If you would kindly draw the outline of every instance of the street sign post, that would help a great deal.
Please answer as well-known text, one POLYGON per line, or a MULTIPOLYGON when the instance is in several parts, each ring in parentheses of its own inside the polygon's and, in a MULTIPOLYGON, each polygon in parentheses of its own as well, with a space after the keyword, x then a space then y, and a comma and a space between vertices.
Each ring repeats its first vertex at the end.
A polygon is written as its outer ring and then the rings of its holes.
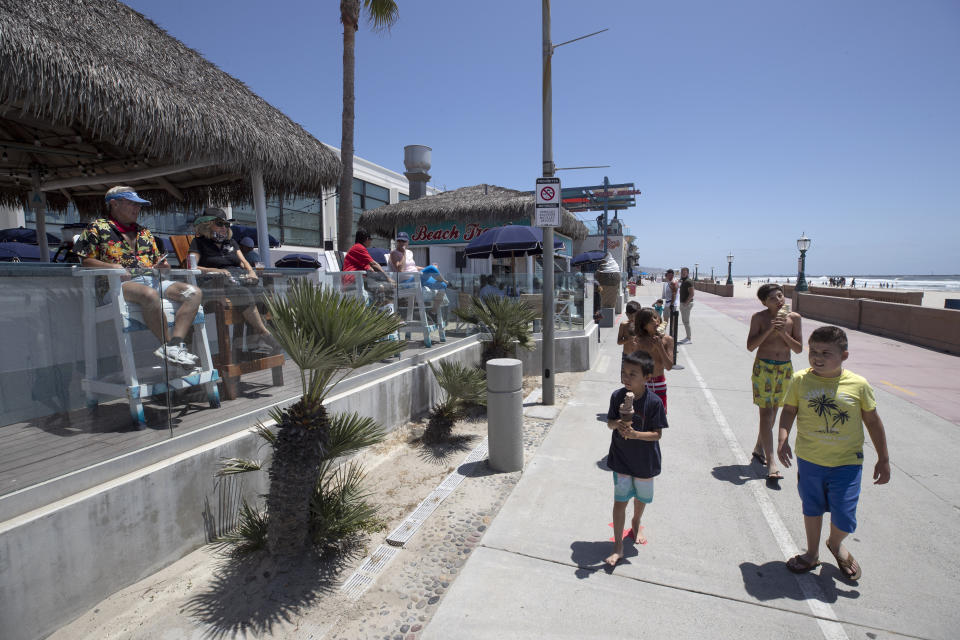
POLYGON ((536 199, 534 223, 538 227, 559 227, 561 222, 560 212, 561 192, 560 179, 553 177, 542 177, 536 179, 535 195, 536 199))

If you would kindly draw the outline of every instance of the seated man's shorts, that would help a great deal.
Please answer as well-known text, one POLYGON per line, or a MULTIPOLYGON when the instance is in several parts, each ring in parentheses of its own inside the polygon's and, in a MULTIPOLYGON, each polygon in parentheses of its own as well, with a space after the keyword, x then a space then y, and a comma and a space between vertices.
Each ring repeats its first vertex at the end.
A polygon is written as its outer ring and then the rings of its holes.
POLYGON ((778 361, 759 358, 755 360, 752 375, 753 403, 762 408, 771 408, 781 406, 787 390, 788 385, 793 375, 793 369, 791 361, 778 361))
POLYGON ((653 496, 653 478, 638 478, 628 475, 613 472, 613 477, 615 489, 615 502, 627 502, 632 498, 648 504, 652 502, 653 496))
POLYGON ((154 289, 159 289, 161 297, 165 295, 167 288, 175 283, 175 281, 160 279, 158 283, 158 277, 144 273, 143 275, 134 275, 129 281, 145 285, 154 289))
POLYGON ((852 533, 856 530, 856 510, 861 487, 862 465, 846 465, 834 467, 826 467, 798 458, 797 462, 798 472, 798 490, 802 503, 803 515, 813 517, 820 516, 827 511, 831 512, 831 523, 843 532, 852 533))

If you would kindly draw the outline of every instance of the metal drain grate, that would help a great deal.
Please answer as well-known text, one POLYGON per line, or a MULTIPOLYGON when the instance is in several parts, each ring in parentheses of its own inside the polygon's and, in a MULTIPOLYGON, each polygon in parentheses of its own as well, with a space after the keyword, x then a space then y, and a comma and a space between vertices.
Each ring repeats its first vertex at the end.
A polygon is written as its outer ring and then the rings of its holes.
POLYGON ((399 552, 400 548, 384 545, 380 545, 370 557, 366 558, 357 570, 342 584, 341 593, 352 599, 356 599, 372 586, 378 576, 399 552))

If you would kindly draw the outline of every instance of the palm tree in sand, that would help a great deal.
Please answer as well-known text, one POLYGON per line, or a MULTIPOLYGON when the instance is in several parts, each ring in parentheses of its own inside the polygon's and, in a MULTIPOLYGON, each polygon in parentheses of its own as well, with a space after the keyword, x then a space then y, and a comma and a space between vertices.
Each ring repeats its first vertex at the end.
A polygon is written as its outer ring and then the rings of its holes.
POLYGON ((398 7, 394 0, 340 0, 340 19, 344 27, 343 43, 343 96, 341 154, 342 172, 339 187, 339 200, 337 216, 337 227, 338 249, 346 252, 350 247, 354 235, 352 231, 353 219, 353 200, 352 196, 355 110, 355 40, 359 25, 361 6, 375 31, 387 30, 398 20, 398 7))

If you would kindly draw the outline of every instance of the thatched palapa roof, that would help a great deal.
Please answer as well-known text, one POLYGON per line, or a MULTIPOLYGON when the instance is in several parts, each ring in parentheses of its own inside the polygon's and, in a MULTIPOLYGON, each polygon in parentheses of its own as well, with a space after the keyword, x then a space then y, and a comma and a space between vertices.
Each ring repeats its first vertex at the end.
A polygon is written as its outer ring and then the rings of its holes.
MULTIPOLYGON (((363 212, 358 222, 359 226, 383 236, 392 237, 396 227, 419 223, 434 223, 467 219, 485 223, 508 222, 523 218, 532 219, 535 204, 533 191, 523 192, 493 185, 482 184, 462 188, 416 199, 391 204, 363 212)), ((583 239, 589 234, 586 226, 565 209, 561 209, 561 226, 557 228, 558 232, 574 239, 583 239)))
POLYGON ((337 154, 235 79, 134 10, 114 0, 2 0, 0 12, 0 144, 8 158, 0 164, 0 203, 17 204, 29 188, 31 169, 41 170, 50 208, 63 209, 69 196, 85 211, 101 207, 104 189, 117 183, 113 176, 128 176, 163 167, 180 170, 126 181, 161 207, 194 208, 209 200, 241 202, 250 200, 250 171, 262 170, 267 195, 319 196, 323 187, 335 186, 341 169, 337 154))

